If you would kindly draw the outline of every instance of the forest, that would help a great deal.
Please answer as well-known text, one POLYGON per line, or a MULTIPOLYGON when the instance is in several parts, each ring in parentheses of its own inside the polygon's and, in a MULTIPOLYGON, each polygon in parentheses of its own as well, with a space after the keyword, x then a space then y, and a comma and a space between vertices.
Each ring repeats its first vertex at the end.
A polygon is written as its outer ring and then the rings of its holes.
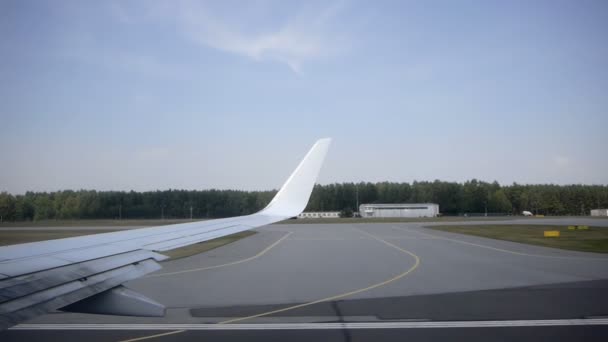
MULTIPOLYGON (((608 207, 608 185, 583 185, 521 184, 501 185, 496 182, 485 182, 474 179, 463 183, 441 181, 404 183, 382 182, 339 183, 315 186, 306 211, 340 211, 343 216, 350 216, 357 211, 357 204, 372 203, 439 203, 441 215, 519 215, 524 209, 542 215, 589 215, 589 209, 608 207)), ((140 192, 124 191, 67 190, 52 192, 31 192, 15 195, 4 192, 0 193, 0 216, 2 221, 33 221, 53 219, 116 219, 191 218, 196 219, 217 218, 249 214, 262 209, 272 198, 277 191, 212 190, 169 190, 140 192)))

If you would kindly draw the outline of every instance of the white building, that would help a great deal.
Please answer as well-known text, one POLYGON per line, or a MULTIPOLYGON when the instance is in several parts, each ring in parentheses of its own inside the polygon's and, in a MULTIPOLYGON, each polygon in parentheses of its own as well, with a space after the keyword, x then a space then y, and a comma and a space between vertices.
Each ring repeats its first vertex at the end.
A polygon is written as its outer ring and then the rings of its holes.
POLYGON ((590 213, 592 217, 593 216, 608 216, 608 209, 592 209, 590 213))
POLYGON ((382 218, 395 217, 435 217, 439 215, 439 205, 432 203, 409 203, 405 204, 361 204, 359 210, 361 217, 378 217, 382 218))
POLYGON ((340 212, 336 211, 331 211, 333 212, 304 212, 298 215, 297 218, 299 219, 320 218, 339 218, 340 216, 340 212))

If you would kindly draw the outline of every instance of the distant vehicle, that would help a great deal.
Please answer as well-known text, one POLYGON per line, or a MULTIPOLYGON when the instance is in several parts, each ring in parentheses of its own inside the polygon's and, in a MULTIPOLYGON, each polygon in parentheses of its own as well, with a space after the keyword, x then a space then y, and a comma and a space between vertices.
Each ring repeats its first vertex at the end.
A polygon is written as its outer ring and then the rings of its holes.
POLYGON ((528 211, 524 211, 521 213, 525 216, 533 216, 532 212, 528 211))

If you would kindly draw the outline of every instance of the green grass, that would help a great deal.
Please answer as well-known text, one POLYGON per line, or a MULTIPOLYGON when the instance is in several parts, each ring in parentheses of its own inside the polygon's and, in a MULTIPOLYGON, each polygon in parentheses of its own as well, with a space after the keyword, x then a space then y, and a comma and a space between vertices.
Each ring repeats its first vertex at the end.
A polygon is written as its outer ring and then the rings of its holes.
MULTIPOLYGON (((15 230, 5 231, 0 231, 0 246, 10 245, 31 242, 58 239, 79 236, 111 232, 117 230, 97 230, 93 229, 81 230, 21 230, 17 227, 15 230)), ((199 243, 167 251, 161 253, 173 259, 181 258, 205 252, 236 241, 255 234, 254 230, 242 232, 199 243)), ((119 230, 124 231, 124 229, 119 230)))
POLYGON ((588 252, 604 253, 608 253, 608 227, 589 227, 589 230, 568 230, 567 226, 525 225, 472 225, 462 226, 454 225, 452 226, 430 226, 426 228, 438 230, 478 236, 482 237, 523 243, 548 247, 588 252), (543 232, 547 230, 556 230, 560 231, 560 237, 552 238, 547 238, 543 236, 543 232))

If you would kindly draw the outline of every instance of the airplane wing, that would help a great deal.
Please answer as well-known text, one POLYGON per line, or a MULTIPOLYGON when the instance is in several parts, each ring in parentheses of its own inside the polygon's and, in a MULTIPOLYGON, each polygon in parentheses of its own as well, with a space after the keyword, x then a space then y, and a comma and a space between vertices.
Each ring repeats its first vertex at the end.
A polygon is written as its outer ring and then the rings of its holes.
POLYGON ((4 329, 30 318, 59 309, 66 311, 139 316, 164 316, 165 307, 160 304, 120 284, 161 268, 158 262, 167 258, 161 252, 216 238, 276 222, 296 216, 303 211, 307 204, 313 187, 331 141, 327 138, 317 141, 267 206, 256 214, 230 218, 146 228, 0 247, 0 329, 4 329))

